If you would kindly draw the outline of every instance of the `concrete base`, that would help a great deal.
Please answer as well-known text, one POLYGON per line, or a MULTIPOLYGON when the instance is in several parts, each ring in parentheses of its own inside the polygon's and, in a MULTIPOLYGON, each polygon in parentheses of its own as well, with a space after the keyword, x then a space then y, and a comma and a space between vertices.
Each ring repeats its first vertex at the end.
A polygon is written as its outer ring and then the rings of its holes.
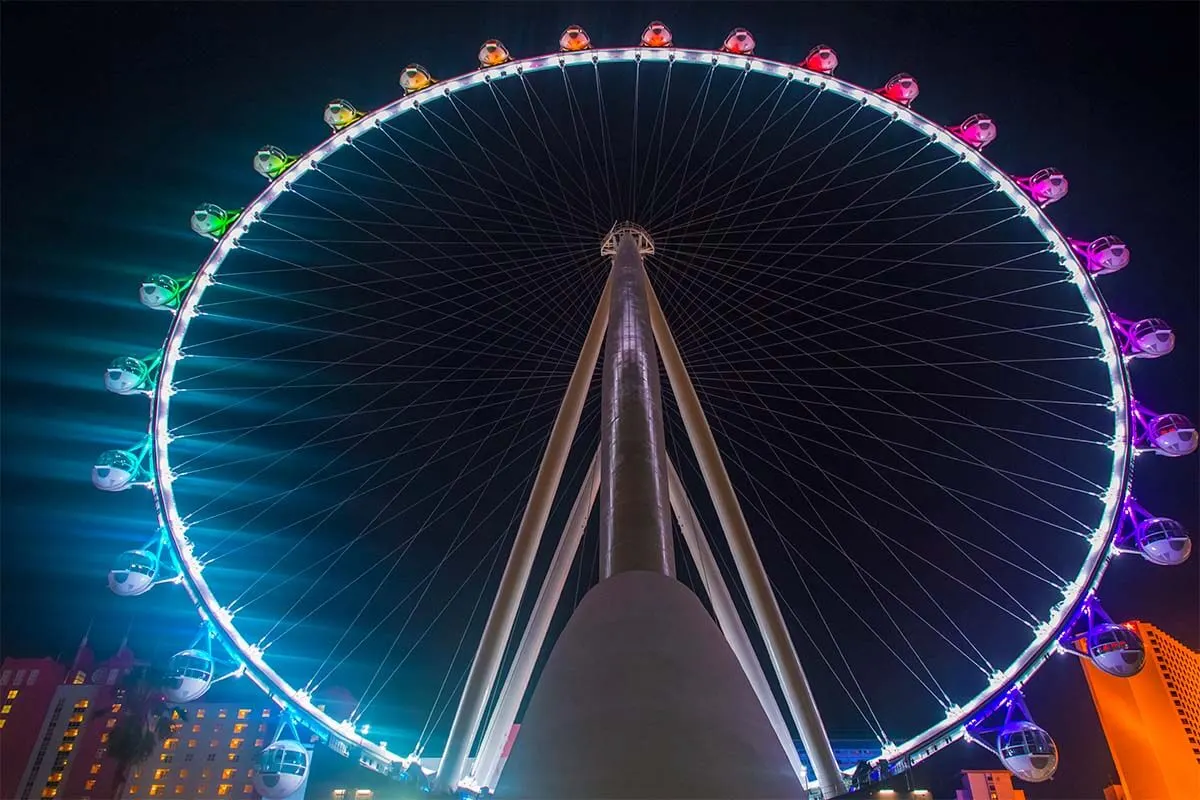
POLYGON ((537 684, 496 790, 497 800, 700 800, 704 798, 738 798, 744 800, 791 800, 804 794, 749 682, 715 622, 690 590, 672 578, 649 572, 623 572, 601 582, 587 594, 560 637, 537 684))

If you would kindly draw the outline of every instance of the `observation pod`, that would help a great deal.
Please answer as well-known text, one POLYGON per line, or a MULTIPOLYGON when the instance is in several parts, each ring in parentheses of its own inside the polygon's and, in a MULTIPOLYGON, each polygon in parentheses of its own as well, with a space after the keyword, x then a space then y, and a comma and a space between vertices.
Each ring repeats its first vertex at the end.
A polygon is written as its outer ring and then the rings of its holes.
POLYGON ((673 37, 669 29, 660 21, 653 21, 647 26, 642 35, 641 40, 641 45, 648 47, 670 47, 673 43, 673 37))
POLYGON ((1187 531, 1181 523, 1173 519, 1156 517, 1148 517, 1137 524, 1134 530, 1134 541, 1138 551, 1147 561, 1164 566, 1174 566, 1184 563, 1189 558, 1192 548, 1192 543, 1187 531))
POLYGON ((262 797, 272 800, 289 797, 299 791, 305 784, 309 767, 309 755, 307 749, 300 743, 292 739, 279 739, 263 749, 260 754, 256 773, 253 778, 254 787, 262 797))
POLYGON ((241 213, 241 209, 228 211, 214 204, 205 203, 193 211, 190 222, 191 229, 196 233, 216 241, 222 237, 241 213))
POLYGON ((560 38, 559 43, 561 52, 576 52, 591 49, 592 45, 589 37, 585 31, 580 26, 572 25, 565 29, 560 38))
POLYGON ((104 376, 105 387, 110 392, 124 396, 153 392, 155 385, 154 372, 161 360, 161 353, 156 353, 143 360, 132 356, 124 356, 114 359, 106 370, 104 376))
POLYGON ((1064 198, 1069 190, 1068 182, 1064 174, 1056 168, 1045 168, 1028 177, 1014 177, 1015 182, 1026 191, 1039 206, 1043 208, 1064 198))
POLYGON ((891 100, 908 107, 919 94, 919 88, 916 79, 906 73, 899 73, 888 80, 878 93, 891 100))
POLYGON ((435 81, 429 72, 423 66, 414 63, 407 66, 400 76, 399 83, 406 95, 418 92, 431 86, 435 81))
POLYGON ((259 149, 254 157, 253 164, 255 171, 269 180, 273 180, 294 164, 299 158, 295 156, 290 156, 281 149, 271 145, 266 145, 259 149))
POLYGON ((165 684, 165 694, 170 703, 181 704, 192 702, 204 695, 213 682, 215 664, 211 653, 193 648, 178 653, 171 658, 167 666, 165 684))
POLYGON ((1148 318, 1136 322, 1124 319, 1112 313, 1110 319, 1120 345, 1123 356, 1127 358, 1159 358, 1172 352, 1175 344, 1175 336, 1172 329, 1164 320, 1157 318, 1148 318))
POLYGON ((1145 662, 1145 648, 1141 636, 1131 627, 1110 622, 1102 622, 1094 625, 1088 633, 1085 642, 1089 658, 1098 668, 1108 674, 1118 677, 1131 677, 1141 671, 1145 662))
POLYGON ((1058 761, 1058 753, 1056 745, 1048 733, 1030 720, 1013 720, 1005 724, 997 734, 996 749, 1005 768, 1022 779, 1031 782, 1043 782, 1051 778, 1056 770, 1058 761))
POLYGON ((324 121, 336 132, 346 128, 365 115, 358 110, 352 104, 345 100, 335 99, 328 103, 323 114, 324 121))
POLYGON ((977 150, 981 150, 995 139, 997 135, 996 125, 991 118, 983 114, 974 114, 960 124, 949 128, 949 132, 962 140, 977 150))
POLYGON ((1084 259, 1085 266, 1093 276, 1109 274, 1120 270, 1129 265, 1131 256, 1129 247, 1121 240, 1114 236, 1104 236, 1090 242, 1073 239, 1067 240, 1074 251, 1084 259))
POLYGON ((1164 414, 1153 417, 1146 425, 1146 443, 1159 454, 1172 457, 1184 456, 1195 452, 1200 441, 1195 427, 1187 417, 1179 414, 1164 414))
POLYGON ((482 46, 478 54, 478 59, 480 68, 484 68, 501 65, 512 60, 509 52, 499 40, 492 39, 485 42, 482 46))
POLYGON ((144 484, 148 479, 149 475, 143 464, 149 449, 149 440, 137 450, 108 450, 100 454, 92 468, 91 479, 94 486, 100 490, 112 492, 124 491, 132 486, 144 484))
POLYGON ((803 63, 804 67, 815 72, 826 74, 832 74, 838 66, 839 62, 836 52, 827 45, 819 45, 810 51, 803 63))
POLYGON ((192 277, 180 280, 164 274, 152 274, 143 280, 139 292, 139 300, 145 306, 152 309, 173 311, 179 307, 182 294, 192 284, 192 277))
POLYGON ((159 571, 159 560, 156 555, 145 550, 131 550, 123 553, 118 557, 108 575, 108 585, 111 591, 118 596, 127 597, 139 596, 150 590, 156 583, 159 571))
POLYGON ((755 44, 755 40, 751 33, 745 28, 735 28, 726 38, 721 49, 723 52, 740 55, 753 55, 755 44))

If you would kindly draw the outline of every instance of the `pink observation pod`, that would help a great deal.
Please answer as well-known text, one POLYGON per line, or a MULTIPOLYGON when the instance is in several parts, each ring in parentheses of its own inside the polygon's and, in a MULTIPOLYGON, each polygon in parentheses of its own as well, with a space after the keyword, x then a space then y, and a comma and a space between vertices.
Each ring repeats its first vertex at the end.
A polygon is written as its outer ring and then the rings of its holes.
POLYGON ((877 92, 888 99, 908 107, 919 94, 919 88, 916 79, 906 73, 899 73, 888 80, 884 86, 877 92))
POLYGON ((649 24, 644 31, 641 38, 641 45, 648 47, 670 47, 673 43, 673 37, 669 29, 660 21, 654 21, 649 24))
POLYGON ((830 46, 822 44, 812 49, 802 64, 806 68, 812 71, 824 74, 832 74, 838 66, 839 62, 836 52, 830 46))
POLYGON ((1064 174, 1056 168, 1045 168, 1028 177, 1014 177, 1016 183, 1025 190, 1039 207, 1043 208, 1064 198, 1069 190, 1069 184, 1064 174))
POLYGON ((1134 447, 1140 451, 1153 450, 1156 454, 1171 457, 1181 457, 1195 452, 1200 444, 1200 437, 1193 423, 1186 417, 1180 414, 1156 414, 1140 404, 1135 404, 1132 412, 1134 424, 1134 447))
POLYGON ((1128 266, 1131 256, 1129 247, 1117 237, 1109 235, 1101 237, 1090 242, 1068 238, 1068 242, 1074 251, 1083 258, 1087 269, 1094 276, 1104 275, 1116 272, 1128 266))
POLYGON ((478 60, 481 68, 485 68, 500 65, 511 61, 511 55, 505 46, 498 40, 493 39, 487 41, 482 45, 478 55, 478 60))
POLYGON ((566 28, 560 38, 560 50, 564 52, 576 52, 591 49, 592 45, 589 37, 581 27, 577 25, 573 25, 566 28))
POLYGON ((988 144, 995 140, 997 133, 996 125, 991 118, 983 114, 974 114, 961 123, 948 129, 950 133, 956 136, 977 150, 981 150, 988 144))
POLYGON ((1124 319, 1112 313, 1110 319, 1123 355, 1126 359, 1137 358, 1159 358, 1172 352, 1175 344, 1175 334, 1166 321, 1158 318, 1151 318, 1134 321, 1124 319))
POLYGON ((726 38, 721 49, 723 52, 740 55, 752 55, 755 47, 755 40, 751 33, 745 28, 735 28, 726 38))

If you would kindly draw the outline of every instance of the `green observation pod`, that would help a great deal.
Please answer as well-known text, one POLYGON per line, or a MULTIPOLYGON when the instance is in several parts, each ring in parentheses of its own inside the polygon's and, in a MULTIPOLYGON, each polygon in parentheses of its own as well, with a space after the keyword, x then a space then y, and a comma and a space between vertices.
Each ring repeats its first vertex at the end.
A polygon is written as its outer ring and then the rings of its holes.
POLYGON ((190 221, 191 229, 198 234, 214 240, 220 240, 241 214, 241 209, 227 211, 214 204, 207 203, 198 207, 193 213, 190 221))
POLYGON ((165 274, 157 273, 148 276, 144 279, 139 290, 139 300, 145 306, 152 309, 173 311, 178 309, 183 294, 192 284, 195 277, 175 278, 165 274))
POLYGON ((162 350, 140 358, 133 356, 122 356, 113 360, 105 371, 104 382, 107 390, 118 395, 127 396, 137 394, 148 394, 154 391, 156 385, 157 371, 162 359, 162 350))
POLYGON ((253 166, 255 171, 269 180, 275 179, 299 160, 297 156, 290 156, 281 149, 271 145, 266 145, 259 149, 254 157, 253 166))

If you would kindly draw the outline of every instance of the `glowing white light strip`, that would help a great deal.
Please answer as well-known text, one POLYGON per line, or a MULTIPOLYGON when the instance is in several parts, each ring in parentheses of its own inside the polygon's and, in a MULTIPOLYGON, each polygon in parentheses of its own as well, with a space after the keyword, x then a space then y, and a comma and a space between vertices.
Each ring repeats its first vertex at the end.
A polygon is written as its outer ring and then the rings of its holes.
POLYGON ((904 743, 887 747, 892 761, 909 756, 914 764, 963 734, 966 723, 1006 691, 1007 686, 1023 684, 1056 647, 1057 638, 1098 583, 1106 567, 1127 482, 1131 443, 1126 421, 1130 408, 1125 367, 1104 300, 1063 236, 1040 209, 1011 178, 979 152, 936 123, 872 91, 804 67, 754 57, 694 49, 637 47, 544 55, 468 73, 401 98, 355 121, 303 156, 255 198, 201 266, 169 330, 151 417, 159 517, 183 568, 185 587, 198 609, 233 657, 246 666, 249 677, 277 704, 306 718, 306 724, 324 729, 330 737, 359 748, 386 765, 408 760, 358 735, 351 725, 336 721, 314 706, 308 693, 293 688, 267 665, 259 648, 244 639, 210 591, 193 554, 175 504, 168 451, 168 419, 174 369, 182 354, 182 342, 203 294, 237 240, 294 180, 311 170, 361 133, 417 107, 489 82, 550 69, 635 61, 688 63, 760 73, 815 86, 863 104, 925 134, 960 157, 997 186, 1028 218, 1063 262, 1091 313, 1091 322, 1099 336, 1113 394, 1114 420, 1113 467, 1100 524, 1089 539, 1090 549, 1079 573, 1028 646, 1009 668, 990 678, 988 687, 969 702, 953 708, 945 719, 904 743))

